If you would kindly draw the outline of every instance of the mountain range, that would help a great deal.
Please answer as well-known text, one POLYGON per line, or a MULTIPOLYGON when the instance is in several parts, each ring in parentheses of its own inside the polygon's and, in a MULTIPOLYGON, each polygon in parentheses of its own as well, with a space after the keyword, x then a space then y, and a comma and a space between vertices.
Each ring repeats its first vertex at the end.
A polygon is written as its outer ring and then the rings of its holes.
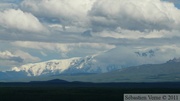
POLYGON ((29 64, 23 65, 20 67, 13 67, 11 71, 18 72, 24 72, 28 75, 26 76, 41 76, 54 75, 65 74, 63 75, 72 74, 87 74, 98 73, 102 73, 109 72, 115 70, 120 69, 120 67, 114 65, 110 65, 104 66, 106 65, 101 65, 96 61, 95 56, 88 56, 83 58, 81 57, 77 57, 68 59, 56 60, 52 60, 44 62, 36 63, 29 64))
POLYGON ((22 81, 20 82, 39 81, 43 81, 55 79, 59 79, 69 81, 93 82, 176 82, 180 81, 180 59, 175 58, 166 62, 167 63, 159 64, 147 64, 138 66, 126 67, 122 68, 124 67, 119 68, 116 66, 111 66, 103 67, 96 65, 95 57, 90 57, 82 58, 76 57, 78 58, 74 58, 63 60, 55 60, 44 62, 32 64, 24 65, 19 68, 15 67, 10 71, 2 72, 0 72, 0 81, 3 82, 22 81))
POLYGON ((134 54, 132 50, 132 59, 129 59, 129 57, 122 57, 124 55, 122 55, 120 50, 126 50, 126 48, 122 48, 118 49, 112 49, 109 51, 108 51, 93 55, 84 57, 76 57, 65 59, 55 60, 43 61, 45 62, 31 63, 27 64, 17 67, 12 67, 12 69, 5 72, 19 72, 23 73, 27 76, 29 77, 38 76, 43 76, 60 75, 67 75, 72 74, 70 75, 79 74, 92 74, 105 73, 120 69, 122 68, 129 67, 141 64, 147 64, 142 61, 148 61, 148 59, 153 59, 154 56, 155 58, 156 53, 154 50, 150 50, 146 52, 134 52, 134 54), (121 54, 121 58, 119 55, 121 54))
POLYGON ((54 75, 47 77, 41 77, 31 78, 28 80, 37 81, 41 80, 44 81, 54 79, 60 79, 69 81, 73 81, 90 82, 128 82, 179 82, 180 80, 180 62, 174 61, 173 60, 178 60, 176 59, 174 59, 169 61, 165 62, 167 63, 159 64, 149 64, 137 66, 130 67, 126 68, 122 68, 114 71, 103 73, 87 75, 54 75))

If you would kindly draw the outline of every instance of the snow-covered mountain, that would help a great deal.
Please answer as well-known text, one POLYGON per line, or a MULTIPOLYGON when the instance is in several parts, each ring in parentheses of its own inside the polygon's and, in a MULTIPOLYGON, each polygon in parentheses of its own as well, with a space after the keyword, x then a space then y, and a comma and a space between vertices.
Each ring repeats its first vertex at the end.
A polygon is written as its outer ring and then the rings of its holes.
POLYGON ((11 71, 18 72, 23 72, 27 73, 27 76, 39 76, 50 75, 69 74, 79 74, 98 73, 104 73, 119 69, 123 67, 127 67, 139 65, 140 65, 146 62, 143 61, 148 61, 144 59, 149 59, 150 57, 154 55, 154 51, 148 51, 148 52, 143 54, 142 52, 136 53, 135 54, 134 50, 129 50, 126 48, 125 48, 119 47, 121 48, 117 48, 104 52, 90 56, 82 57, 76 57, 68 59, 54 60, 47 61, 43 62, 37 63, 26 64, 19 67, 13 67, 11 71), (129 54, 122 54, 121 51, 129 51, 129 54), (149 54, 152 55, 147 57, 141 56, 138 55, 143 55, 145 54, 149 54))
MULTIPOLYGON (((179 72, 180 60, 179 58, 175 58, 166 62, 167 63, 159 64, 137 65, 139 61, 134 61, 139 58, 150 60, 150 59, 154 59, 155 55, 148 57, 149 55, 147 57, 137 55, 137 53, 134 53, 134 57, 131 62, 122 61, 129 57, 122 57, 122 59, 119 58, 120 54, 119 56, 118 50, 112 50, 110 51, 105 52, 105 54, 99 54, 90 56, 82 57, 76 57, 68 59, 54 60, 47 61, 38 63, 34 63, 23 65, 19 67, 13 67, 12 70, 4 72, 0 72, 0 81, 7 82, 12 81, 27 81, 24 79, 37 80, 41 80, 41 78, 48 78, 52 79, 57 78, 70 81, 83 81, 90 82, 87 80, 91 80, 91 82, 119 82, 126 81, 124 82, 135 81, 151 81, 155 80, 157 81, 176 80, 172 78, 177 78, 178 81, 179 79, 179 72), (91 75, 86 76, 85 74, 91 74, 94 73, 100 73, 97 75, 91 75), (75 76, 71 76, 77 74, 81 74, 83 75, 75 76), (109 52, 114 54, 115 55, 109 54, 108 54, 109 52), (114 60, 117 60, 118 58, 119 62, 114 60), (121 68, 123 67, 129 67, 127 68, 121 68), (35 78, 37 77, 35 76, 41 76, 39 77, 35 78)), ((140 55, 144 52, 139 52, 140 55)), ((152 53, 154 52, 150 52, 148 53, 152 53)), ((122 53, 121 56, 123 56, 122 53)))
POLYGON ((180 62, 180 58, 176 58, 172 59, 166 62, 169 63, 175 63, 180 62))
POLYGON ((14 67, 13 66, 12 71, 17 72, 26 72, 27 74, 27 76, 37 76, 50 75, 67 74, 72 74, 89 73, 102 73, 111 71, 117 69, 119 69, 120 68, 113 65, 112 66, 108 65, 108 66, 99 65, 94 57, 96 56, 88 56, 86 57, 77 57, 68 59, 56 60, 52 60, 44 62, 39 63, 35 63, 19 66, 21 67, 14 67))
POLYGON ((116 47, 116 48, 100 53, 91 56, 81 57, 76 57, 67 59, 55 60, 51 60, 43 62, 37 63, 26 64, 19 67, 13 67, 11 71, 15 72, 26 73, 27 76, 42 76, 55 75, 64 74, 62 75, 71 74, 83 74, 100 73, 104 73, 109 72, 115 70, 121 69, 123 67, 127 67, 136 66, 144 64, 155 64, 162 63, 168 60, 162 56, 164 55, 160 55, 156 54, 157 52, 161 53, 157 50, 150 50, 140 51, 135 49, 133 50, 128 49, 130 48, 122 47, 116 47), (123 51, 128 51, 128 54, 124 54, 123 51), (159 58, 160 57, 161 57, 163 58, 160 61, 159 58))

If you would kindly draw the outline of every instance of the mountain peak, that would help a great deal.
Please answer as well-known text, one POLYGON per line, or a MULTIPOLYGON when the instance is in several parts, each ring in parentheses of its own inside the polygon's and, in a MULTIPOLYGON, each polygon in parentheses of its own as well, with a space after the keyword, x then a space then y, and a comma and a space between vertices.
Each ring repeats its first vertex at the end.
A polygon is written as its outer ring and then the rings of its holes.
POLYGON ((180 58, 175 58, 173 59, 166 62, 168 63, 176 63, 180 62, 180 58))
POLYGON ((155 56, 155 51, 153 50, 149 50, 145 52, 136 52, 134 53, 141 57, 151 57, 155 56))

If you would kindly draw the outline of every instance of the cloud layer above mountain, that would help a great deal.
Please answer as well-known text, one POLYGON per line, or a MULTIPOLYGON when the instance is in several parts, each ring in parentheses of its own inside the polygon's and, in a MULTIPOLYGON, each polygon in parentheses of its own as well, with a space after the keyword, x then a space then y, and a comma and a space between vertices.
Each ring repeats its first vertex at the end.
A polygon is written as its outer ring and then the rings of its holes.
MULTIPOLYGON (((144 63, 157 63, 164 62, 174 57, 180 57, 178 52, 180 44, 179 45, 180 35, 180 8, 178 0, 106 0, 1 0, 0 3, 0 48, 1 53, 5 52, 9 52, 13 54, 13 56, 8 58, 3 56, 0 58, 10 62, 8 66, 26 64, 24 63, 43 61, 53 59, 60 59, 74 57, 81 57, 94 54, 105 54, 102 57, 109 59, 98 58, 107 63, 105 60, 113 60, 112 63, 116 63, 121 62, 127 64, 133 64, 133 59, 136 60, 137 65, 142 63, 143 59, 137 57, 137 51, 142 53, 151 50, 157 50, 153 58, 149 57, 144 63)), ((0 60, 0 64, 4 63, 0 60)))

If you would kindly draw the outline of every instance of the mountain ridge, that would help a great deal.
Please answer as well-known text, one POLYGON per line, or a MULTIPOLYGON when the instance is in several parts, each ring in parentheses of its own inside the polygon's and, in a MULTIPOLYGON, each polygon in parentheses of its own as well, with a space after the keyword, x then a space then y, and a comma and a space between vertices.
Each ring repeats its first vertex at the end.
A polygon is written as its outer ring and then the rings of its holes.
POLYGON ((121 67, 116 67, 115 65, 111 65, 103 66, 96 63, 96 58, 95 60, 94 56, 88 56, 84 58, 80 57, 77 57, 68 59, 56 60, 52 60, 44 62, 23 65, 19 67, 13 67, 11 71, 18 72, 26 72, 27 74, 27 76, 37 76, 50 75, 67 74, 74 74, 91 73, 103 73, 108 72, 110 71, 119 69, 121 67))
POLYGON ((137 66, 127 67, 129 68, 123 68, 118 70, 105 73, 90 75, 69 76, 55 76, 47 78, 43 78, 43 80, 52 79, 63 79, 69 81, 73 81, 90 82, 96 82, 100 83, 107 82, 179 82, 180 80, 180 62, 172 63, 171 63, 165 62, 167 63, 159 64, 149 64, 137 66))
POLYGON ((102 64, 100 64, 97 58, 98 55, 94 55, 92 56, 80 57, 76 57, 68 59, 58 60, 53 60, 37 63, 25 65, 23 65, 20 67, 13 67, 11 71, 1 72, 0 73, 0 81, 25 81, 44 80, 59 79, 69 81, 73 81, 94 82, 142 82, 140 81, 147 82, 152 82, 157 81, 158 83, 158 80, 162 82, 165 81, 176 81, 180 80, 180 62, 178 58, 175 58, 161 64, 147 64, 135 66, 126 67, 122 67, 121 65, 112 64, 108 63, 106 65, 102 64))

